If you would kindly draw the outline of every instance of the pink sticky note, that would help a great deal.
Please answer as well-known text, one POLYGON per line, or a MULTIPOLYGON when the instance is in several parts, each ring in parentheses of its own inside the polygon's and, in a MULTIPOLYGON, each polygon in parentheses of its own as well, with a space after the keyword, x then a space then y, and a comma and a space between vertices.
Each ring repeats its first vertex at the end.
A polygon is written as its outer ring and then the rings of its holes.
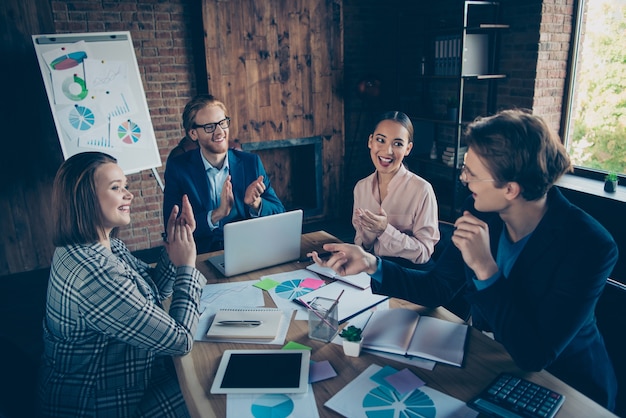
POLYGON ((319 279, 313 278, 307 278, 300 282, 299 287, 304 288, 310 289, 314 290, 324 285, 324 281, 319 279))
POLYGON ((398 372, 385 377, 384 379, 395 389, 401 394, 404 394, 409 392, 424 385, 426 383, 408 369, 404 367, 404 369, 398 372))

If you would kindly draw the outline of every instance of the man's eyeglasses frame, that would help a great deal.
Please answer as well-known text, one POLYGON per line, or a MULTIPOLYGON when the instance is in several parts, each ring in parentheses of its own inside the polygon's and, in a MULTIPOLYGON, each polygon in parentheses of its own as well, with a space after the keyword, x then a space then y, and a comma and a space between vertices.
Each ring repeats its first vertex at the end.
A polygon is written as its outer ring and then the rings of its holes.
POLYGON ((202 125, 195 124, 191 127, 194 129, 202 128, 207 134, 213 133, 216 129, 218 125, 223 129, 225 129, 229 128, 231 119, 229 118, 231 117, 225 117, 225 118, 217 122, 211 123, 209 123, 202 125))
POLYGON ((465 165, 464 163, 461 167, 459 178, 462 184, 463 184, 466 188, 469 183, 476 182, 493 182, 496 180, 494 179, 468 179, 468 176, 473 176, 473 174, 469 171, 465 165))

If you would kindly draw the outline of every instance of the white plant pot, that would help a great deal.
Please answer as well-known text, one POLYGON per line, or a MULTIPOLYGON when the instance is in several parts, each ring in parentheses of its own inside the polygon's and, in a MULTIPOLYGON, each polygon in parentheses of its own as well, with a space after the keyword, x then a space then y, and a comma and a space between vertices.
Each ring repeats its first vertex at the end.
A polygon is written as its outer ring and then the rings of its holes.
POLYGON ((344 340, 343 343, 343 347, 344 353, 346 356, 357 357, 360 355, 362 340, 357 342, 350 341, 344 340))

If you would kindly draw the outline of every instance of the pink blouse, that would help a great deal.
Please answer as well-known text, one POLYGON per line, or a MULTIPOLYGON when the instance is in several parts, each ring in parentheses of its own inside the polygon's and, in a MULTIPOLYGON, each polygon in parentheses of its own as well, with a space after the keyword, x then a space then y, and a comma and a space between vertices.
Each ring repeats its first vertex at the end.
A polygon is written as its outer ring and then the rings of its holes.
POLYGON ((388 256, 404 258, 416 264, 422 264, 428 262, 440 237, 438 226, 438 207, 435 195, 431 184, 402 166, 389 183, 387 196, 381 205, 377 177, 376 172, 358 182, 354 189, 354 206, 352 223, 356 231, 354 242, 359 245, 379 256, 388 256), (381 206, 387 212, 388 224, 384 232, 378 237, 373 233, 358 229, 355 212, 357 208, 368 209, 377 215, 381 206))

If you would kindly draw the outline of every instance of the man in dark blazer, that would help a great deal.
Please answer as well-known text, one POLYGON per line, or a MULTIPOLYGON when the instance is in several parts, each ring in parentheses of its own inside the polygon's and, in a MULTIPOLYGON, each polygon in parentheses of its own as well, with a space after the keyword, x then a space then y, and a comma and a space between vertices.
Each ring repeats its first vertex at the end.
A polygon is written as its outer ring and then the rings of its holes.
POLYGON ((257 155, 229 148, 229 133, 230 119, 226 114, 226 106, 211 95, 198 95, 187 104, 183 113, 183 124, 188 138, 198 143, 200 147, 169 159, 166 166, 163 211, 164 215, 170 213, 173 206, 181 204, 183 195, 187 195, 193 208, 196 225, 194 234, 198 253, 213 251, 223 249, 223 226, 227 223, 240 220, 284 212, 284 207, 274 191, 260 159, 257 155))
POLYGON ((433 270, 427 273, 403 268, 393 263, 378 259, 357 246, 344 244, 326 244, 323 249, 336 253, 325 263, 312 253, 315 261, 332 268, 343 275, 365 271, 372 276, 372 291, 431 307, 447 304, 459 291, 470 305, 472 325, 501 342, 519 367, 531 371, 546 370, 610 410, 615 406, 617 380, 602 337, 596 325, 595 307, 618 257, 617 247, 611 235, 593 218, 569 202, 553 184, 570 168, 570 161, 563 146, 541 118, 518 110, 509 110, 472 122, 465 133, 468 150, 460 177, 472 194, 466 203, 463 213, 456 221, 452 242, 439 257, 433 270))

